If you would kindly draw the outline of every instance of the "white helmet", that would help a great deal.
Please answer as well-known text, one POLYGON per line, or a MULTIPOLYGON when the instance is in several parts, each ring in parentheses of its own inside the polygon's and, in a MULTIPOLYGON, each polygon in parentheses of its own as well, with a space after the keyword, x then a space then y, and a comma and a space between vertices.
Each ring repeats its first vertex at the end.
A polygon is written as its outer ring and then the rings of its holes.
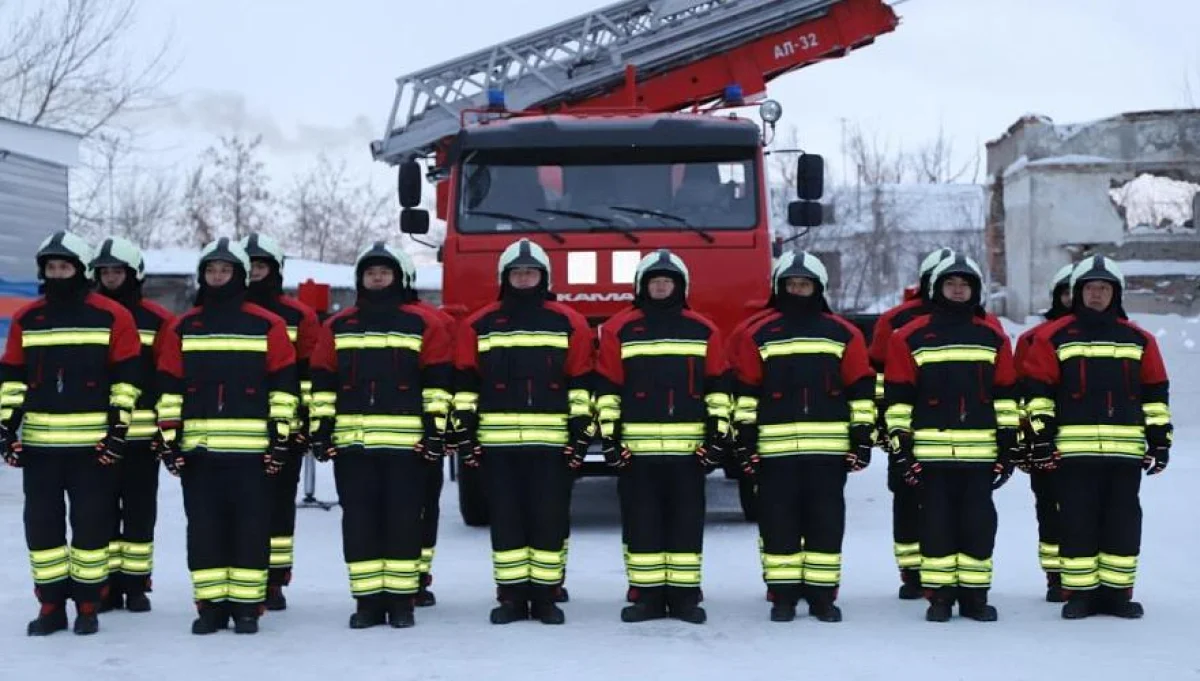
POLYGON ((40 245, 36 255, 39 279, 43 279, 46 261, 53 259, 60 259, 73 262, 87 280, 92 277, 90 264, 92 259, 92 248, 88 242, 81 237, 69 231, 62 230, 54 233, 45 239, 40 245))
POLYGON ((205 246, 201 252, 198 264, 198 277, 200 285, 204 285, 204 273, 205 265, 209 262, 226 262, 241 268, 245 285, 249 285, 250 277, 250 260, 245 250, 238 242, 227 237, 222 237, 205 246))
POLYGON ((526 238, 522 238, 506 247, 499 257, 497 274, 499 283, 503 286, 506 272, 511 269, 519 267, 528 267, 542 270, 547 290, 551 287, 551 264, 549 256, 542 247, 526 238))
POLYGON ((145 266, 141 250, 135 244, 128 240, 117 236, 112 236, 104 238, 90 263, 93 272, 97 277, 99 268, 104 267, 126 267, 133 272, 137 282, 145 281, 145 266))

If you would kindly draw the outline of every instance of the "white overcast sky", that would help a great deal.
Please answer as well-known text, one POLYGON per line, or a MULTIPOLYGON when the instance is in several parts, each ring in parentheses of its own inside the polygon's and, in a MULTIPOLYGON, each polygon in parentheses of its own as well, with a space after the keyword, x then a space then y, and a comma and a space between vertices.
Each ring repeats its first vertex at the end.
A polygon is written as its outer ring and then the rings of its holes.
MULTIPOLYGON (((805 148, 825 153, 837 167, 841 120, 857 122, 896 143, 915 144, 934 136, 941 124, 964 153, 1001 134, 1022 113, 1040 113, 1060 122, 1081 122, 1133 110, 1187 106, 1185 81, 1192 78, 1195 105, 1200 105, 1200 0, 908 0, 895 8, 903 19, 899 29, 845 58, 796 71, 773 82, 768 93, 785 105, 784 125, 797 125, 805 148)), ((136 38, 145 45, 159 44, 168 33, 180 65, 167 87, 183 99, 178 109, 155 116, 158 158, 172 158, 207 145, 214 136, 234 128, 266 134, 273 170, 281 174, 303 166, 320 149, 351 159, 360 171, 390 184, 393 172, 369 160, 368 141, 380 135, 393 97, 395 77, 601 7, 601 0, 144 0, 136 38)))

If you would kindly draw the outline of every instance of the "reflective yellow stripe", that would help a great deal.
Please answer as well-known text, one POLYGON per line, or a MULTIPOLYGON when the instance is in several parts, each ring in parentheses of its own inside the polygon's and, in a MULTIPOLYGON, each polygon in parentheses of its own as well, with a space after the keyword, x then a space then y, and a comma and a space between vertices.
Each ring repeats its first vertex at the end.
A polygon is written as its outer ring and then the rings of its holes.
POLYGON ((266 353, 268 348, 268 341, 266 337, 262 336, 230 335, 209 335, 207 336, 186 336, 182 339, 181 346, 182 352, 216 352, 223 351, 246 352, 257 352, 266 353))
POLYGON ((669 423, 649 423, 627 422, 622 425, 622 442, 634 455, 693 455, 697 447, 704 443, 705 424, 697 422, 669 423))
POLYGON ((602 436, 609 437, 615 432, 615 422, 620 419, 621 411, 621 399, 620 395, 614 394, 599 395, 596 399, 595 406, 602 436))
POLYGON ((670 586, 695 587, 701 585, 701 570, 702 556, 698 553, 683 553, 667 552, 665 556, 666 560, 666 583, 670 586))
POLYGON ((840 553, 826 553, 808 551, 804 552, 804 575, 803 579, 805 583, 814 586, 835 587, 840 584, 840 578, 842 562, 842 557, 840 553))
POLYGON ((1135 583, 1138 561, 1138 556, 1120 556, 1101 552, 1098 556, 1098 575, 1100 583, 1105 586, 1118 589, 1125 589, 1132 588, 1135 583))
POLYGON ((734 404, 732 416, 735 423, 754 424, 757 420, 757 411, 759 400, 755 397, 751 396, 739 395, 734 404))
POLYGON ((1055 403, 1053 399, 1042 397, 1035 397, 1028 400, 1025 406, 1025 410, 1029 417, 1040 416, 1054 416, 1055 412, 1055 403))
POLYGON ((5 381, 0 384, 0 420, 7 421, 12 417, 13 410, 20 408, 24 405, 25 397, 27 386, 24 382, 14 381, 5 381))
POLYGON ((268 571, 264 569, 252 569, 232 567, 229 571, 228 582, 228 599, 233 602, 252 603, 258 603, 265 599, 267 587, 268 571))
POLYGON ((580 416, 590 416, 592 412, 591 405, 591 395, 586 389, 570 389, 568 393, 569 415, 573 417, 580 416))
POLYGON ((566 332, 494 332, 477 337, 477 352, 484 353, 496 348, 530 348, 539 347, 565 349, 569 347, 568 336, 566 332))
POLYGON ((497 584, 509 584, 522 583, 529 580, 531 551, 528 547, 492 552, 494 578, 497 584))
POLYGON ((177 421, 181 418, 183 399, 182 395, 175 393, 163 393, 160 397, 156 406, 156 411, 160 422, 171 421, 177 421))
POLYGON ((769 584, 800 584, 803 580, 803 572, 804 556, 802 552, 791 554, 773 554, 761 553, 764 581, 769 584))
POLYGON ((120 569, 122 573, 132 575, 149 575, 153 568, 153 542, 143 543, 120 541, 121 564, 120 569))
POLYGON ((1093 342, 1075 342, 1064 344, 1058 347, 1056 353, 1060 362, 1079 357, 1090 358, 1128 359, 1138 361, 1142 359, 1144 351, 1141 346, 1134 344, 1106 343, 1093 342))
POLYGON ((666 552, 644 553, 633 553, 626 551, 625 556, 627 579, 632 586, 650 587, 663 586, 667 583, 667 556, 666 552))
POLYGON ((530 581, 536 584, 554 585, 562 583, 564 576, 565 557, 563 551, 550 551, 530 549, 530 581))
POLYGON ((138 335, 142 345, 148 347, 153 346, 156 338, 156 332, 148 330, 139 330, 138 335))
POLYGON ((1143 404, 1143 411, 1145 419, 1145 425, 1150 426, 1158 426, 1169 425, 1171 418, 1170 410, 1167 404, 1163 402, 1148 402, 1143 404))
POLYGON ((269 554, 269 566, 272 568, 286 568, 291 567, 293 563, 294 539, 292 536, 272 536, 269 540, 270 553, 269 554))
POLYGON ((994 410, 998 428, 1017 428, 1020 424, 1020 417, 1016 401, 1011 399, 996 399, 994 402, 994 410))
POLYGON ((419 560, 402 560, 384 559, 383 587, 386 592, 396 594, 412 594, 417 592, 419 588, 419 560))
POLYGON ((192 419, 184 422, 181 446, 184 451, 201 448, 211 451, 222 452, 263 454, 269 446, 267 431, 267 421, 259 419, 192 419))
POLYGON ((1059 556, 1059 552, 1060 548, 1058 544, 1039 542, 1038 547, 1039 563, 1042 569, 1047 572, 1059 572, 1061 568, 1061 562, 1059 556))
POLYGON ((621 359, 626 359, 634 357, 661 356, 688 356, 705 357, 707 353, 708 342, 704 340, 659 339, 661 340, 633 341, 622 343, 621 348, 621 359))
POLYGON ((885 375, 882 371, 876 374, 874 394, 874 398, 877 400, 882 400, 885 395, 885 375))
POLYGON ((62 328, 45 330, 22 330, 22 348, 57 346, 90 345, 109 345, 111 336, 110 329, 62 328))
POLYGON ((958 582, 957 555, 939 556, 941 557, 922 556, 920 566, 920 578, 922 586, 926 588, 937 588, 949 586, 956 586, 958 582))
POLYGON ((766 361, 772 358, 797 355, 813 355, 826 354, 841 358, 844 352, 845 344, 830 339, 820 338, 794 338, 792 339, 768 342, 758 348, 761 360, 766 361))
POLYGON ((918 367, 931 363, 962 362, 983 362, 994 364, 997 351, 991 347, 972 345, 950 345, 941 347, 918 348, 912 351, 912 357, 918 367))
POLYGON ((1099 555, 1081 557, 1060 557, 1061 579, 1063 587, 1067 589, 1078 590, 1087 590, 1096 588, 1100 584, 1099 563, 1099 555))
POLYGON ((317 391, 312 394, 312 400, 310 412, 311 417, 315 419, 322 418, 330 418, 335 416, 336 410, 337 393, 330 391, 317 391))
POLYGON ((295 344, 298 339, 298 328, 294 326, 287 326, 286 329, 289 340, 295 344))
POLYGON ((996 459, 997 451, 995 440, 997 431, 990 429, 966 429, 956 430, 918 429, 913 433, 914 455, 917 460, 925 462, 938 461, 964 461, 991 462, 996 459))
POLYGON ((110 405, 118 409, 126 411, 132 411, 136 405, 137 399, 141 393, 140 389, 128 383, 114 383, 110 388, 110 405))
POLYGON ((897 565, 901 569, 918 569, 921 565, 920 544, 915 542, 909 543, 895 542, 893 546, 894 555, 897 565))
POLYGON ((70 573, 69 554, 69 549, 66 545, 49 549, 29 551, 29 556, 32 575, 35 584, 45 584, 57 582, 66 579, 70 573))
POLYGON ((373 560, 361 561, 347 563, 351 592, 354 597, 360 597, 380 593, 384 590, 384 562, 381 558, 373 560))
POLYGON ((772 457, 799 454, 821 454, 844 455, 849 451, 848 426, 847 422, 793 422, 789 423, 762 425, 758 427, 759 438, 758 451, 762 457, 772 457))
POLYGON ((421 552, 419 571, 422 573, 427 573, 431 571, 431 567, 435 556, 436 551, 435 547, 422 547, 421 552))
POLYGON ((479 397, 478 393, 473 392, 459 391, 454 394, 452 404, 454 409, 460 411, 477 411, 479 397))
POLYGON ((888 406, 885 413, 885 418, 889 432, 897 430, 910 431, 912 427, 911 421, 913 409, 911 404, 897 402, 888 406))
POLYGON ((1145 434, 1143 426, 1123 425, 1061 425, 1056 438, 1056 446, 1063 457, 1088 456, 1124 456, 1140 458, 1145 454, 1145 434))
POLYGON ((860 400, 850 400, 849 405, 851 412, 850 423, 855 424, 874 426, 877 419, 877 409, 873 400, 869 399, 862 399, 860 400))
POLYGON ((93 446, 106 436, 108 425, 108 415, 104 412, 93 412, 66 414, 54 414, 38 412, 30 412, 25 415, 22 430, 22 439, 25 444, 50 447, 78 447, 93 446))
POLYGON ((334 443, 337 447, 360 446, 365 448, 410 449, 415 446, 423 435, 423 425, 421 417, 416 415, 352 414, 341 414, 336 417, 334 432, 334 443))
POLYGON ((958 582, 961 587, 978 588, 990 588, 992 579, 993 567, 993 562, 991 558, 983 559, 974 558, 960 552, 956 557, 958 582))
POLYGON ((101 583, 107 579, 109 574, 108 547, 88 550, 71 547, 70 552, 70 574, 73 581, 86 584, 96 584, 101 583))
POLYGON ((348 350, 391 349, 406 349, 418 353, 422 350, 422 335, 409 334, 394 332, 366 332, 362 333, 338 333, 335 337, 335 350, 348 350))
POLYGON ((437 415, 444 415, 448 413, 450 404, 452 397, 448 391, 438 388, 424 388, 422 391, 423 409, 425 413, 437 415))

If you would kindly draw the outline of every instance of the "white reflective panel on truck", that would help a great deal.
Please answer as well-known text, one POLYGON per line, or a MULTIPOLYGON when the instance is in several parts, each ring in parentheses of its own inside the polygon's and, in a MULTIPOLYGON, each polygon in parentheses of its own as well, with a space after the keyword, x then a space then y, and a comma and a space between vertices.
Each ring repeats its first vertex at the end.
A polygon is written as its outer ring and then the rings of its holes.
POLYGON ((617 284, 633 284, 635 277, 637 266, 641 259, 642 255, 640 251, 614 251, 612 254, 612 283, 617 284))
POLYGON ((597 283, 597 255, 595 251, 567 252, 567 283, 571 285, 593 285, 597 283))

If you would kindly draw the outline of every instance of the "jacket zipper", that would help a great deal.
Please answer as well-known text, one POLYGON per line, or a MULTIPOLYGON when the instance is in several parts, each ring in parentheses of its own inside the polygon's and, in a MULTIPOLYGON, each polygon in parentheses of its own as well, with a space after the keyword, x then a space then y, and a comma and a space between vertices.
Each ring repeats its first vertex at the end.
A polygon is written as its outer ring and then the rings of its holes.
POLYGON ((674 416, 674 389, 668 389, 668 416, 674 416))
POLYGON ((1111 390, 1107 392, 1107 414, 1110 419, 1114 416, 1114 405, 1113 394, 1111 390))
POLYGON ((60 367, 57 372, 56 385, 57 392, 62 395, 64 388, 64 369, 60 367))
POLYGON ((375 405, 376 387, 376 382, 373 380, 369 382, 368 406, 372 407, 375 405))
POLYGON ((806 385, 803 389, 803 414, 807 416, 810 410, 809 399, 809 389, 806 385))
POLYGON ((532 407, 533 405, 533 382, 532 378, 527 378, 527 406, 532 407))
POLYGON ((224 403, 224 392, 225 386, 223 382, 218 384, 217 388, 217 413, 219 414, 223 413, 224 403))
POLYGON ((967 417, 967 413, 965 403, 965 396, 960 396, 960 410, 959 419, 960 423, 965 423, 967 417))

